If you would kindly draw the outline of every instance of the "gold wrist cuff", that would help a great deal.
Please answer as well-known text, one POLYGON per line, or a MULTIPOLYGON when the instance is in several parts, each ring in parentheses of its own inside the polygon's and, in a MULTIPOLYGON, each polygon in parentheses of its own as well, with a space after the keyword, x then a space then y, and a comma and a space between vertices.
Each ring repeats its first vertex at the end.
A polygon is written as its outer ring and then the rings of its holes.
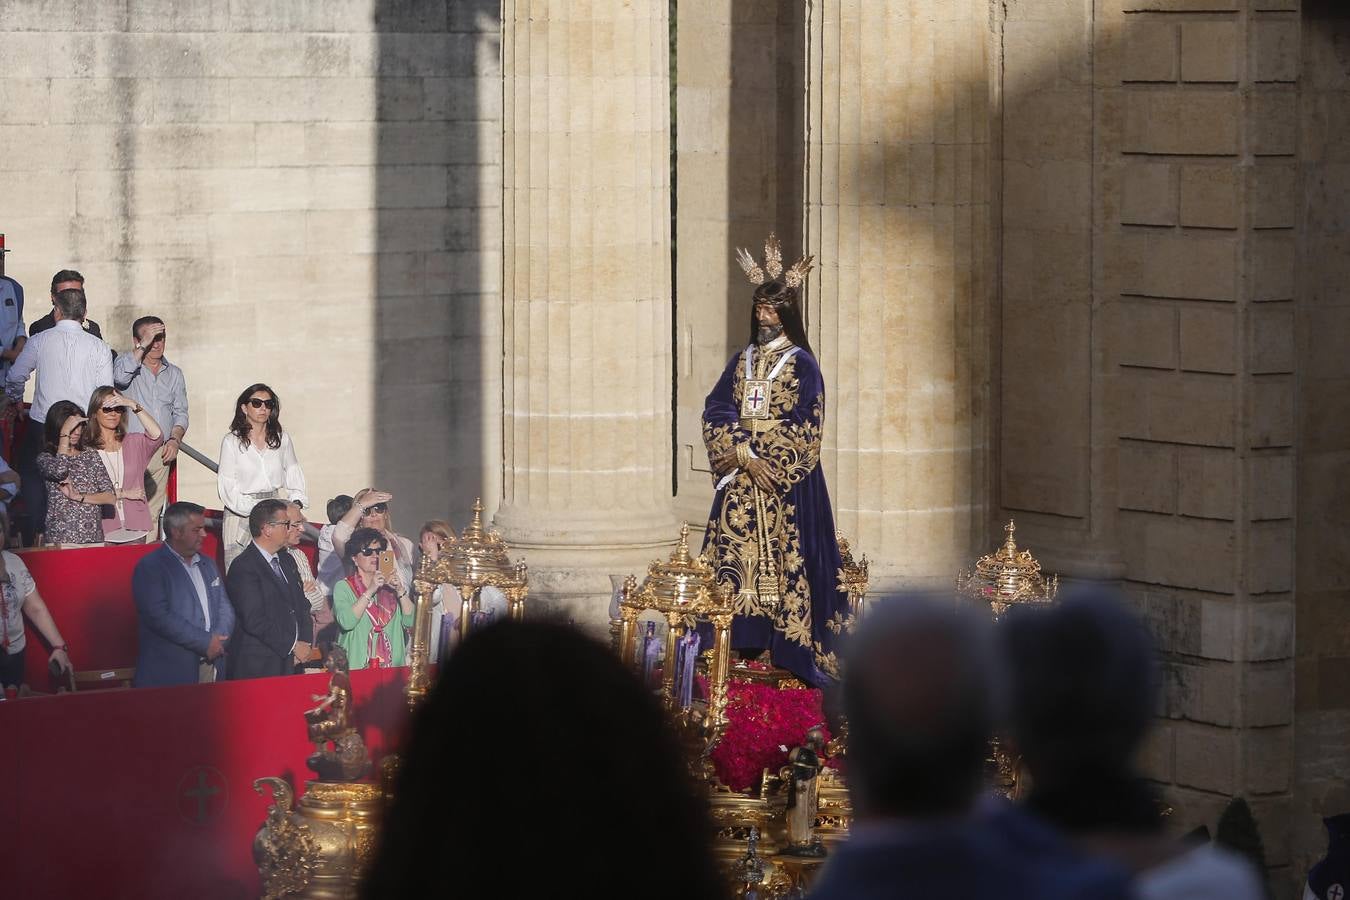
POLYGON ((737 462, 740 467, 746 467, 751 457, 748 443, 741 443, 736 445, 736 456, 737 462))

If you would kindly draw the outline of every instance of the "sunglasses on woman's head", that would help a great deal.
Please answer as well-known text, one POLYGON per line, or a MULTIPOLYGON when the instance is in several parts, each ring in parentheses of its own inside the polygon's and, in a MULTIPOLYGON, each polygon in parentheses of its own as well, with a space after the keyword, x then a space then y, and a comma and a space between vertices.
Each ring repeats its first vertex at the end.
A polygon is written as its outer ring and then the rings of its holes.
POLYGON ((378 547, 368 547, 357 551, 358 554, 367 557, 379 554, 382 550, 378 547))
POLYGON ((250 398, 246 401, 253 409, 260 409, 264 407, 274 411, 277 407, 277 401, 273 399, 250 398))

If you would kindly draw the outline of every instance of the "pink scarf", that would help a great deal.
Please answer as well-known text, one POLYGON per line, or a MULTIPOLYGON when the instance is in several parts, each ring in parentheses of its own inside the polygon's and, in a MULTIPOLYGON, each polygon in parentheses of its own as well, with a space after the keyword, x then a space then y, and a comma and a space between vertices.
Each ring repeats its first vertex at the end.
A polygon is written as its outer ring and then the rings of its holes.
MULTIPOLYGON (((372 627, 368 640, 368 654, 369 664, 373 667, 387 667, 392 665, 392 649, 385 629, 393 618, 397 608, 397 596, 392 587, 382 585, 368 604, 366 610, 372 622, 372 627)), ((365 589, 359 573, 354 573, 345 580, 359 598, 365 589)))

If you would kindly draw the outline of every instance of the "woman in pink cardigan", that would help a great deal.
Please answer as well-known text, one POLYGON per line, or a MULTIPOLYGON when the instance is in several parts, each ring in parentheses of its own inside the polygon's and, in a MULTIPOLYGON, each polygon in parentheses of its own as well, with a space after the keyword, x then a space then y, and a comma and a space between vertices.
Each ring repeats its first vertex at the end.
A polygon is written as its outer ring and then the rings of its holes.
MULTIPOLYGON (((124 492, 143 490, 146 466, 152 455, 162 444, 162 430, 152 416, 138 404, 120 394, 111 386, 101 386, 94 391, 88 409, 89 426, 85 430, 84 447, 96 450, 116 490, 124 492), (128 412, 138 416, 145 433, 127 433, 126 424, 128 412)), ((148 505, 142 491, 139 499, 125 497, 112 505, 104 506, 102 522, 105 540, 111 543, 143 542, 152 529, 148 505)))

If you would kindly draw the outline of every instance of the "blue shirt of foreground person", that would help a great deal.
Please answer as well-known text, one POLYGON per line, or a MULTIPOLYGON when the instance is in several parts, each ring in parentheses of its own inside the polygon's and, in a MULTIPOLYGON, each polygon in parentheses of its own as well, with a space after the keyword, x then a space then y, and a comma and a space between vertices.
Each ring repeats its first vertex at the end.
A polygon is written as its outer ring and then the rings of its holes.
POLYGON ((200 553, 205 533, 204 508, 196 504, 179 501, 168 508, 163 519, 167 538, 159 548, 143 557, 134 569, 132 583, 138 615, 139 649, 133 685, 137 687, 157 687, 223 680, 225 644, 234 627, 235 615, 220 574, 211 560, 200 553))
POLYGON ((951 599, 903 596, 873 604, 853 639, 842 684, 844 710, 849 726, 848 767, 851 796, 856 814, 848 840, 832 851, 809 895, 812 900, 1119 900, 1128 897, 1128 874, 1118 867, 1085 859, 1052 829, 1013 809, 997 826, 976 810, 992 723, 988 628, 951 599))

